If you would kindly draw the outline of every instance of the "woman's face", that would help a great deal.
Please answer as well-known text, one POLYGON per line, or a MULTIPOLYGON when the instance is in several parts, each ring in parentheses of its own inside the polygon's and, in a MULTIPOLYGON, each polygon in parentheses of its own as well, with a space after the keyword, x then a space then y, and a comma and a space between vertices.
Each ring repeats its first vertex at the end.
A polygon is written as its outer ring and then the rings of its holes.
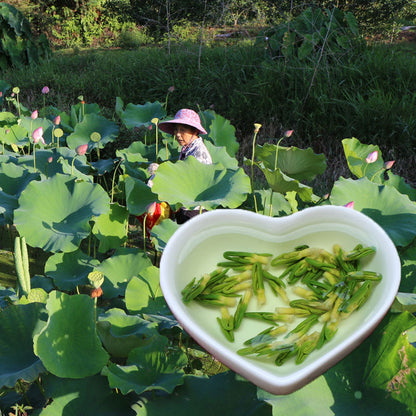
POLYGON ((176 124, 176 125, 174 129, 174 136, 175 138, 178 142, 180 146, 184 146, 187 145, 193 141, 197 136, 197 132, 194 128, 184 125, 180 124, 176 124))

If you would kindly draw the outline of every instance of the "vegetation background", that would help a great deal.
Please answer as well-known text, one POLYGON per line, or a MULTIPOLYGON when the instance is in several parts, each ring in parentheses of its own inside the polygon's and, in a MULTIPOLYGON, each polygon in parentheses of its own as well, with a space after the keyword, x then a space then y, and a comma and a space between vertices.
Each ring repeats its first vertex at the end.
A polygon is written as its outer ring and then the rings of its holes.
MULTIPOLYGON (((99 103, 107 117, 115 117, 115 100, 118 96, 126 103, 142 104, 148 101, 164 100, 169 87, 175 87, 169 98, 168 111, 173 114, 183 106, 202 110, 212 108, 235 126, 241 146, 240 157, 250 152, 254 122, 263 126, 258 137, 259 143, 279 138, 285 130, 294 129, 291 144, 299 147, 308 146, 326 155, 329 168, 321 181, 324 186, 348 171, 342 156, 341 139, 356 136, 361 142, 378 144, 386 158, 397 160, 395 170, 411 182, 416 182, 414 148, 416 121, 414 114, 416 70, 412 32, 400 29, 415 22, 416 4, 410 0, 378 1, 336 1, 204 0, 177 1, 165 0, 91 0, 87 1, 65 0, 12 0, 8 2, 21 11, 30 23, 34 36, 47 35, 52 52, 50 57, 30 66, 15 66, 3 70, 1 78, 13 86, 20 86, 22 99, 32 110, 42 105, 40 91, 46 84, 50 89, 49 104, 67 111, 81 94, 86 101, 99 103), (267 33, 295 21, 307 10, 326 10, 327 17, 335 7, 346 15, 352 12, 358 23, 358 35, 347 34, 350 41, 339 50, 340 31, 332 44, 324 37, 329 33, 327 21, 321 22, 315 15, 303 25, 293 29, 304 38, 319 35, 320 39, 313 51, 301 57, 282 48, 284 41, 276 47, 269 42, 267 33)), ((122 146, 135 139, 134 132, 124 131, 121 135, 122 146)))

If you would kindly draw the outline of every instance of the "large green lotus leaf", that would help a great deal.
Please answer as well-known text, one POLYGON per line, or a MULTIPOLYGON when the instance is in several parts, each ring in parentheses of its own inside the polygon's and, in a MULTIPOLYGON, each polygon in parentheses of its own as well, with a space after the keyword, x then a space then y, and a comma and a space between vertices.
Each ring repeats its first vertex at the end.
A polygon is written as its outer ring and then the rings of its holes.
MULTIPOLYGON (((1 112, 0 113, 0 125, 2 126, 6 125, 9 126, 14 124, 17 123, 18 119, 18 117, 12 113, 11 112, 3 111, 1 112)), ((1 85, 0 87, 0 92, 1 90, 1 85)))
POLYGON ((160 336, 157 330, 158 324, 147 321, 138 316, 128 315, 122 309, 113 308, 98 317, 97 327, 98 333, 105 348, 112 356, 119 357, 127 357, 132 349, 146 345, 153 342, 156 338, 160 336))
POLYGON ((301 183, 297 180, 290 177, 284 174, 280 169, 272 170, 261 164, 257 165, 264 175, 270 187, 273 191, 284 195, 289 192, 295 191, 303 201, 308 202, 313 201, 313 190, 312 188, 301 183))
POLYGON ((77 286, 89 284, 88 274, 93 271, 95 267, 99 265, 99 261, 91 257, 79 250, 75 250, 74 252, 66 253, 56 253, 48 258, 45 264, 44 272, 46 276, 52 278, 57 288, 69 291, 76 289, 77 286))
POLYGON ((168 349, 159 343, 155 343, 145 348, 136 348, 130 352, 126 366, 111 364, 103 370, 103 374, 107 375, 110 387, 119 389, 124 395, 134 390, 138 395, 146 391, 161 390, 171 394, 175 388, 183 383, 184 373, 183 368, 187 365, 188 361, 187 356, 180 350, 169 351, 168 349))
POLYGON ((407 246, 416 237, 416 204, 409 199, 407 195, 400 194, 394 187, 379 185, 370 181, 366 178, 362 178, 358 180, 340 178, 334 185, 331 193, 330 200, 331 204, 336 205, 344 205, 352 201, 354 202, 354 209, 358 210, 372 218, 375 221, 385 230, 396 245, 401 246, 407 246))
POLYGON ((137 276, 145 269, 153 265, 145 253, 133 248, 127 248, 123 247, 118 249, 117 249, 113 256, 103 261, 103 262, 95 269, 105 274, 105 279, 102 286, 104 298, 112 298, 124 295, 127 284, 133 276, 137 276))
POLYGON ((232 157, 234 157, 238 150, 240 148, 235 135, 235 127, 231 125, 229 120, 226 119, 212 110, 207 110, 200 114, 202 124, 205 126, 208 133, 208 137, 212 140, 215 145, 216 146, 220 147, 224 146, 228 154, 232 157))
POLYGON ((168 202, 170 205, 181 204, 185 207, 190 209, 201 206, 207 209, 214 209, 220 206, 232 208, 236 208, 243 203, 251 189, 249 177, 244 172, 241 168, 237 170, 224 169, 220 166, 202 164, 193 157, 189 157, 185 160, 176 162, 177 163, 167 162, 160 165, 154 178, 152 190, 159 195, 160 200, 168 202))
POLYGON ((169 309, 162 294, 159 282, 159 268, 152 266, 143 270, 130 280, 125 291, 125 300, 128 311, 133 314, 141 313, 158 314, 170 313, 169 309))
POLYGON ((399 291, 403 292, 416 293, 416 247, 410 247, 400 253, 401 265, 401 279, 400 284, 399 291))
POLYGON ((66 175, 58 174, 51 178, 38 182, 32 181, 22 193, 19 199, 19 205, 14 214, 14 222, 20 234, 25 236, 27 243, 33 247, 39 247, 46 251, 55 252, 68 252, 75 251, 83 239, 89 235, 90 231, 89 222, 93 216, 98 216, 109 211, 109 197, 102 187, 96 184, 81 182, 75 182, 74 178, 66 175))
POLYGON ((413 187, 406 182, 404 178, 398 175, 393 174, 391 171, 387 171, 388 180, 383 183, 387 185, 395 187, 401 194, 404 194, 408 196, 412 201, 416 201, 416 188, 413 187))
POLYGON ((267 143, 262 146, 257 145, 256 147, 255 154, 256 158, 263 162, 264 166, 270 170, 274 171, 275 167, 276 149, 277 151, 277 167, 286 175, 299 181, 306 180, 312 180, 318 175, 323 173, 326 169, 326 159, 324 154, 315 154, 311 148, 303 149, 295 147, 283 147, 267 143))
POLYGON ((36 415, 41 416, 113 416, 117 415, 128 416, 135 416, 136 413, 132 410, 128 399, 109 388, 107 378, 99 375, 88 377, 81 379, 63 379, 52 375, 48 375, 42 378, 42 384, 44 388, 44 394, 48 404, 36 415))
MULTIPOLYGON (((255 196, 257 201, 257 205, 258 213, 269 216, 277 216, 277 217, 289 215, 293 212, 292 211, 290 204, 286 198, 281 194, 273 191, 271 189, 267 190, 255 190, 255 196)), ((255 208, 253 199, 253 195, 251 194, 248 199, 247 203, 249 208, 254 211, 255 208)))
POLYGON ((272 407, 264 401, 257 399, 257 387, 251 383, 241 379, 232 372, 228 371, 211 377, 186 376, 184 379, 184 384, 175 389, 175 394, 160 396, 146 403, 141 407, 136 409, 138 416, 158 415, 205 416, 219 415, 236 416, 272 416, 272 407))
POLYGON ((74 149, 83 144, 88 144, 88 152, 97 147, 102 148, 108 143, 114 141, 117 137, 119 133, 119 128, 116 123, 113 122, 98 114, 86 114, 81 122, 78 123, 75 127, 74 132, 69 135, 66 140, 69 148, 74 149), (94 133, 99 133, 100 137, 99 141, 95 141, 91 140, 91 135, 94 133))
POLYGON ((405 311, 412 313, 412 314, 416 313, 416 294, 414 293, 408 293, 398 292, 392 306, 391 307, 390 311, 394 313, 407 312, 405 311))
POLYGON ((26 130, 21 125, 15 124, 9 127, 0 128, 0 142, 11 145, 14 144, 20 147, 27 145, 29 142, 28 134, 26 130))
POLYGON ((157 194, 153 193, 151 189, 148 185, 141 181, 135 178, 126 175, 124 178, 125 188, 126 202, 127 208, 129 213, 135 215, 139 215, 143 214, 146 210, 148 205, 158 200, 157 194))
POLYGON ((151 231, 152 241, 155 246, 156 250, 163 251, 168 241, 173 234, 173 233, 181 226, 174 221, 170 219, 166 219, 161 222, 153 227, 151 231))
POLYGON ((131 103, 127 104, 125 110, 122 110, 122 103, 119 101, 117 113, 124 125, 129 129, 136 127, 148 126, 151 125, 151 120, 154 118, 162 119, 166 116, 166 112, 164 108, 161 103, 157 101, 152 103, 147 102, 143 105, 136 105, 131 103))
POLYGON ((129 213, 126 208, 121 206, 117 203, 110 204, 110 212, 101 215, 94 219, 94 225, 92 231, 100 243, 98 248, 99 252, 104 253, 111 249, 120 247, 127 239, 127 230, 129 213))
POLYGON ((384 164, 379 147, 374 145, 370 145, 362 144, 357 138, 352 138, 348 139, 343 139, 342 142, 349 169, 353 175, 359 178, 365 176, 371 180, 377 179, 377 182, 381 182, 381 174, 384 164), (367 163, 365 160, 370 153, 375 151, 378 151, 378 157, 376 161, 372 163, 367 163))
POLYGON ((46 307, 49 313, 49 318, 46 326, 34 338, 34 351, 49 372, 59 377, 66 378, 82 378, 97 374, 107 363, 109 356, 102 346, 96 331, 94 300, 86 295, 68 295, 62 292, 53 291, 49 294, 49 298, 46 307))
POLYGON ((0 212, 4 217, 6 222, 9 223, 13 220, 13 212, 18 206, 18 199, 21 193, 31 181, 39 179, 39 174, 30 173, 28 170, 13 163, 8 163, 4 162, 0 164, 0 212))
POLYGON ((214 163, 217 164, 221 164, 225 168, 234 170, 238 170, 238 162, 236 158, 230 156, 227 152, 225 147, 218 147, 214 146, 211 142, 207 141, 205 143, 214 163))
POLYGON ((45 369, 40 359, 35 354, 33 350, 33 335, 45 324, 42 320, 42 316, 45 312, 44 304, 36 303, 32 303, 25 305, 13 305, 9 306, 0 312, 0 390, 3 386, 13 388, 18 380, 23 380, 29 383, 35 380, 45 369))
POLYGON ((114 168, 116 161, 115 159, 99 159, 99 160, 92 162, 90 162, 90 165, 93 169, 92 173, 95 175, 102 176, 106 173, 111 172, 114 168))

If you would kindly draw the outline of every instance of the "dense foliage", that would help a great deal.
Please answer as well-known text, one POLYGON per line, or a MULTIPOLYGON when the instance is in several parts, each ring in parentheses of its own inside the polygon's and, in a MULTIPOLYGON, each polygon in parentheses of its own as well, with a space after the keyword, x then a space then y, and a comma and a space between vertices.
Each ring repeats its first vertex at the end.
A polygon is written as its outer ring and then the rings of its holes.
MULTIPOLYGON (((54 107, 27 108, 20 102, 20 90, 2 82, 3 94, 16 110, 2 112, 0 135, 2 150, 0 157, 0 218, 4 236, 11 236, 9 250, 16 268, 16 278, 0 288, 0 410, 44 416, 62 414, 66 408, 77 414, 108 415, 182 414, 271 415, 273 411, 290 414, 333 412, 345 416, 366 409, 366 413, 382 415, 415 415, 414 368, 416 356, 413 341, 415 275, 414 244, 416 237, 416 190, 391 171, 393 161, 384 162, 379 146, 362 144, 355 138, 343 139, 344 152, 352 177, 338 179, 328 195, 321 195, 306 183, 326 170, 326 158, 310 150, 287 145, 293 140, 292 131, 266 145, 258 145, 256 141, 261 125, 255 125, 251 158, 244 161, 252 174, 247 176, 235 157, 238 147, 233 124, 213 110, 200 111, 214 165, 204 165, 191 158, 178 162, 178 145, 156 127, 159 121, 169 117, 165 102, 125 103, 117 97, 114 118, 105 117, 98 104, 85 102, 83 97, 66 112, 54 107), (402 281, 396 302, 377 330, 354 352, 306 387, 288 396, 272 396, 223 368, 210 371, 209 366, 215 361, 189 338, 170 312, 160 291, 158 263, 167 242, 180 225, 168 218, 151 227, 149 238, 136 218, 148 213, 149 203, 166 201, 172 208, 200 206, 208 210, 240 208, 272 216, 285 216, 308 207, 322 204, 347 205, 366 213, 386 231, 398 249, 403 267, 402 281), (136 141, 126 148, 119 148, 115 158, 103 158, 105 148, 118 141, 121 127, 136 130, 139 134, 136 141), (146 183, 149 177, 148 166, 155 161, 160 163, 152 189, 146 183), (254 169, 264 175, 265 186, 259 186, 253 179, 254 169), (35 253, 42 267, 36 276, 31 272, 35 253)), ((49 88, 43 88, 43 97, 50 93, 49 88)))

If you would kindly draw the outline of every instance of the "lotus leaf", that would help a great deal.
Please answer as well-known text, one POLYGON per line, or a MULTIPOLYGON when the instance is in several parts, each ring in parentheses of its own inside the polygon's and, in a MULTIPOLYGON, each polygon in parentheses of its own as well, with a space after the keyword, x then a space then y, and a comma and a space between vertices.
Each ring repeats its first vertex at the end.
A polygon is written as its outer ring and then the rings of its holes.
MULTIPOLYGON (((32 136, 33 131, 42 126, 43 132, 43 137, 47 145, 52 142, 52 130, 53 124, 49 119, 39 117, 33 120, 31 117, 22 117, 19 126, 25 129, 29 138, 33 141, 32 136)), ((43 143, 42 145, 40 141, 38 144, 39 147, 43 147, 43 143)))
POLYGON ((259 400, 257 396, 257 387, 251 383, 238 377, 235 373, 229 371, 210 377, 186 376, 184 379, 184 384, 176 389, 174 395, 168 395, 160 396, 137 409, 137 416, 177 414, 183 416, 209 416, 216 415, 239 416, 243 415, 258 416, 271 416, 273 408, 265 401, 259 400))
POLYGON ((127 284, 133 276, 137 276, 143 270, 151 266, 151 261, 144 253, 132 248, 118 248, 113 256, 103 261, 95 270, 100 271, 105 274, 105 280, 102 286, 103 292, 103 297, 108 299, 124 294, 127 284))
POLYGON ((100 337, 106 349, 112 356, 119 357, 127 357, 131 350, 137 347, 143 346, 154 342, 156 338, 160 336, 157 330, 158 325, 143 319, 138 316, 128 315, 121 309, 113 308, 98 317, 97 328, 100 337))
POLYGON ((115 160, 113 159, 100 159, 100 160, 93 162, 90 163, 90 164, 94 170, 92 173, 96 175, 102 176, 106 173, 111 172, 114 168, 115 160))
POLYGON ((334 185, 330 198, 331 205, 344 205, 352 201, 354 202, 354 209, 358 210, 372 218, 375 221, 388 233, 390 237, 397 246, 406 246, 412 242, 416 235, 416 204, 410 200, 406 195, 401 194, 393 187, 379 185, 370 181, 366 178, 362 178, 358 180, 340 178, 334 185))
POLYGON ((94 219, 93 233, 99 241, 99 252, 104 253, 111 249, 120 247, 127 239, 127 230, 129 213, 126 208, 121 206, 118 204, 110 204, 110 213, 103 214, 94 219))
POLYGON ((88 274, 93 271, 95 267, 99 265, 99 261, 91 257, 79 250, 68 253, 56 253, 48 258, 45 264, 45 273, 48 277, 52 278, 57 288, 70 291, 76 289, 77 286, 88 284, 88 274))
POLYGON ((4 163, 0 163, 0 218, 6 223, 11 224, 13 219, 13 212, 18 206, 18 199, 21 193, 31 181, 39 179, 39 174, 30 173, 28 170, 23 167, 10 163, 2 162, 4 163))
POLYGON ((360 141, 355 138, 342 140, 344 151, 350 171, 358 178, 365 176, 373 181, 377 178, 377 182, 381 183, 381 174, 384 164, 379 147, 372 145, 367 145, 360 143, 360 141), (374 151, 378 151, 378 157, 376 161, 372 163, 367 163, 366 160, 367 156, 374 151))
POLYGON ((274 170, 275 168, 276 150, 277 152, 277 167, 286 175, 298 181, 314 179, 317 175, 322 174, 326 168, 326 160, 324 154, 315 154, 311 148, 304 149, 300 149, 296 147, 282 147, 267 143, 262 146, 256 146, 255 154, 258 159, 263 162, 264 166, 270 170, 274 170))
POLYGON ((411 246, 410 246, 400 254, 401 261, 402 265, 401 272, 401 280, 400 284, 399 291, 402 292, 416 293, 416 248, 411 246))
POLYGON ((70 125, 74 128, 78 123, 82 122, 87 114, 99 115, 101 111, 99 105, 96 103, 89 103, 81 102, 71 106, 70 125))
POLYGON ((74 149, 83 144, 88 144, 88 152, 95 148, 103 148, 107 143, 112 142, 116 139, 119 133, 119 128, 116 123, 107 119, 100 115, 96 114, 86 114, 81 122, 76 125, 73 132, 67 138, 67 143, 69 148, 74 149), (98 133, 100 137, 99 141, 96 142, 90 139, 93 133, 98 133))
POLYGON ((175 222, 170 219, 166 219, 160 223, 154 226, 151 231, 152 241, 155 246, 156 250, 163 251, 169 239, 173 234, 180 226, 175 222))
POLYGON ((224 167, 228 169, 237 170, 239 166, 238 167, 238 162, 236 158, 230 156, 227 152, 225 147, 218 147, 214 146, 211 142, 207 141, 205 143, 208 150, 209 151, 213 161, 213 163, 219 163, 224 167))
POLYGON ((161 390, 171 394, 178 385, 183 384, 184 374, 183 367, 185 367, 188 361, 186 355, 180 350, 169 351, 165 348, 156 349, 159 344, 155 343, 146 348, 136 348, 131 351, 128 358, 126 366, 111 364, 103 370, 103 374, 108 376, 110 387, 117 388, 124 394, 135 391, 138 395, 146 391, 161 390))
POLYGON ((239 146, 235 134, 235 127, 231 125, 229 121, 220 115, 211 110, 207 110, 200 114, 202 123, 208 132, 208 136, 213 142, 217 147, 225 147, 227 152, 229 156, 234 157, 238 150, 239 146))
POLYGON ((32 181, 22 193, 19 199, 19 208, 15 209, 14 222, 19 233, 25 236, 28 244, 34 247, 39 247, 46 251, 55 252, 70 252, 76 250, 83 239, 89 235, 90 231, 89 222, 94 215, 98 216, 109 211, 109 198, 103 188, 96 184, 81 182, 76 182, 74 178, 66 175, 58 174, 51 178, 38 182, 32 181))
POLYGON ((280 193, 284 195, 290 192, 295 191, 303 201, 308 202, 314 200, 313 190, 311 187, 304 185, 297 180, 290 177, 284 174, 280 169, 272 170, 261 164, 256 166, 258 166, 265 176, 268 183, 271 189, 275 192, 280 193))
POLYGON ((157 101, 152 103, 147 102, 143 105, 136 105, 131 103, 127 104, 125 110, 122 109, 123 103, 119 97, 117 97, 117 114, 127 129, 131 129, 135 127, 139 128, 144 126, 146 127, 152 125, 151 120, 154 118, 162 119, 166 116, 166 112, 161 103, 157 101))
POLYGON ((46 305, 49 315, 48 323, 34 338, 34 351, 49 372, 59 377, 66 378, 81 378, 90 376, 99 373, 110 357, 103 348, 96 332, 94 302, 88 295, 68 295, 62 292, 53 291, 49 294, 49 298, 46 305))
POLYGON ((398 175, 393 174, 390 170, 387 173, 388 180, 384 182, 385 185, 392 186, 396 188, 400 193, 408 196, 411 200, 416 202, 416 189, 414 188, 406 182, 404 178, 398 175))
POLYGON ((169 309, 166 304, 159 283, 159 269, 154 266, 148 268, 143 270, 130 280, 125 291, 125 300, 127 309, 131 313, 143 313, 158 314, 169 313, 169 309))
POLYGON ((129 416, 135 416, 136 413, 132 410, 129 401, 119 394, 109 388, 107 378, 99 375, 83 378, 85 379, 64 379, 51 375, 47 375, 42 380, 44 388, 44 394, 47 399, 49 404, 39 413, 39 416, 77 415, 81 415, 85 416, 89 415, 110 416, 118 415, 129 416))
POLYGON ((126 175, 124 179, 125 185, 126 203, 129 213, 135 215, 140 215, 144 213, 147 209, 148 205, 158 200, 158 195, 151 191, 153 190, 143 182, 135 178, 126 175))
POLYGON ((28 144, 29 142, 28 134, 26 129, 17 124, 15 124, 9 127, 0 128, 0 142, 10 145, 14 144, 18 146, 22 147, 28 144))
POLYGON ((33 335, 45 324, 42 320, 45 310, 44 305, 37 303, 32 303, 25 305, 12 305, 1 311, 0 316, 0 390, 3 386, 13 388, 18 380, 23 380, 27 382, 33 382, 45 369, 40 359, 35 354, 33 350, 33 335))
POLYGON ((171 205, 180 204, 187 208, 192 209, 198 206, 201 206, 207 209, 213 209, 219 206, 231 208, 236 208, 242 204, 250 191, 250 179, 240 167, 238 170, 225 169, 220 166, 202 164, 193 157, 189 157, 185 160, 176 162, 177 163, 167 162, 161 164, 157 171, 153 182, 153 186, 152 190, 159 195, 159 199, 167 202, 171 205))

